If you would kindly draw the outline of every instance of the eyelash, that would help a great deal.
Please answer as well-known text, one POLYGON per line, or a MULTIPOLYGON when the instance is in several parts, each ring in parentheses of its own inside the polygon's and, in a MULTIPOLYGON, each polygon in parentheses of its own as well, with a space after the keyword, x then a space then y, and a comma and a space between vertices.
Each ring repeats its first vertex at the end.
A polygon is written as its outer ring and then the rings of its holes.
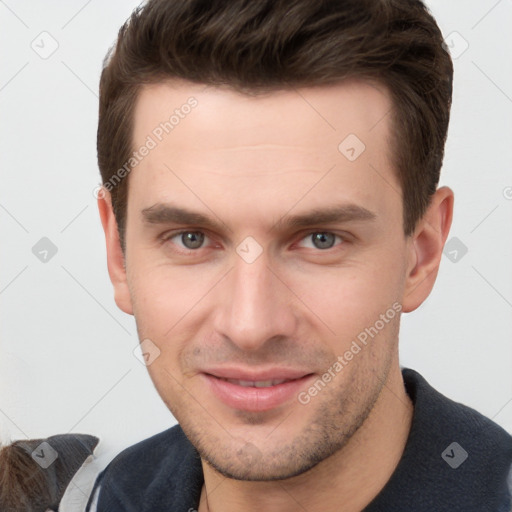
MULTIPOLYGON (((301 242, 314 234, 321 233, 334 235, 341 243, 336 243, 332 247, 325 249, 317 249, 317 253, 328 253, 340 246, 344 246, 349 241, 347 236, 343 236, 331 231, 321 230, 317 230, 309 231, 302 234, 299 242, 301 242)), ((190 229, 163 234, 160 238, 162 244, 169 242, 172 238, 178 237, 186 233, 201 233, 205 235, 205 239, 211 239, 205 231, 190 229)), ((206 247, 202 246, 197 249, 178 248, 181 254, 189 255, 206 247)))

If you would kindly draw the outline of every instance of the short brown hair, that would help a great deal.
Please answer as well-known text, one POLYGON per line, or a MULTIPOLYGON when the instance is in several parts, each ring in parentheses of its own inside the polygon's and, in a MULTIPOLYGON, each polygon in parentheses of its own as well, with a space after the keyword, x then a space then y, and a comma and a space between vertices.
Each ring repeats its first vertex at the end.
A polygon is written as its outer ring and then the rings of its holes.
MULTIPOLYGON (((441 31, 421 0, 210 0, 150 0, 134 11, 119 32, 117 42, 106 57, 100 83, 99 123, 97 137, 98 160, 103 183, 108 183, 133 154, 132 138, 134 105, 142 85, 176 79, 211 85, 223 85, 244 93, 255 93, 288 88, 335 84, 347 78, 375 80, 387 87, 392 97, 392 162, 401 187, 403 203, 403 225, 405 236, 410 235, 425 212, 438 184, 450 114, 453 71, 452 61, 444 46, 441 31)), ((127 178, 109 188, 123 247, 127 200, 127 178)))

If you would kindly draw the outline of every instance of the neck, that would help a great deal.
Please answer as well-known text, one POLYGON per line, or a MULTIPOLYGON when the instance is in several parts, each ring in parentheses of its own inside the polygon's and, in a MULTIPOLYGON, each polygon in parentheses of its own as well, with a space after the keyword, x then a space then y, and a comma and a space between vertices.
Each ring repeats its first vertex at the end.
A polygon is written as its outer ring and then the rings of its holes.
POLYGON ((385 485, 396 468, 404 450, 412 420, 413 406, 405 390, 399 365, 395 364, 371 413, 363 424, 344 447, 305 473, 289 479, 264 482, 239 481, 225 478, 203 461, 203 468, 205 483, 201 496, 199 512, 258 512, 264 511, 294 512, 299 509, 315 512, 359 512, 375 498, 385 485))

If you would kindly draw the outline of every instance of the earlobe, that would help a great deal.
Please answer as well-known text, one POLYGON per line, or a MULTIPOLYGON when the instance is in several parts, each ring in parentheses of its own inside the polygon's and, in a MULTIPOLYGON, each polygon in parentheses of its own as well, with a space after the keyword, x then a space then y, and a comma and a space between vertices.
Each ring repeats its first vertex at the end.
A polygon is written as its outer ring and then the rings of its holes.
POLYGON ((105 236, 107 256, 107 263, 109 275, 114 288, 114 296, 117 306, 124 312, 128 314, 133 314, 133 312, 127 279, 125 264, 125 256, 121 247, 117 223, 115 217, 112 206, 110 193, 107 190, 98 199, 98 208, 105 236))
POLYGON ((409 261, 403 300, 403 312, 410 312, 416 309, 426 300, 432 289, 436 279, 444 247, 451 225, 453 213, 454 195, 452 190, 447 187, 441 187, 436 191, 426 212, 420 221, 410 241, 409 261))

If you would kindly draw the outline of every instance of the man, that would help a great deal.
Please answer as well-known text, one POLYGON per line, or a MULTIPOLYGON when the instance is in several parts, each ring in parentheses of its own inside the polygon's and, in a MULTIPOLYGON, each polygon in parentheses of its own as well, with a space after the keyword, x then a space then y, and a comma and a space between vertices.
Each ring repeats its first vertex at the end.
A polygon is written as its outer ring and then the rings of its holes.
POLYGON ((109 270, 118 307, 135 318, 150 378, 180 424, 121 452, 98 477, 88 508, 100 511, 368 511, 508 511, 512 507, 506 479, 512 462, 512 438, 492 421, 434 391, 418 373, 399 367, 398 338, 401 313, 414 311, 432 291, 452 219, 453 193, 448 187, 437 188, 450 112, 453 68, 437 25, 420 0, 326 0, 201 2, 197 0, 150 0, 121 28, 117 43, 107 60, 101 77, 98 153, 104 188, 98 202, 106 240, 109 270))

